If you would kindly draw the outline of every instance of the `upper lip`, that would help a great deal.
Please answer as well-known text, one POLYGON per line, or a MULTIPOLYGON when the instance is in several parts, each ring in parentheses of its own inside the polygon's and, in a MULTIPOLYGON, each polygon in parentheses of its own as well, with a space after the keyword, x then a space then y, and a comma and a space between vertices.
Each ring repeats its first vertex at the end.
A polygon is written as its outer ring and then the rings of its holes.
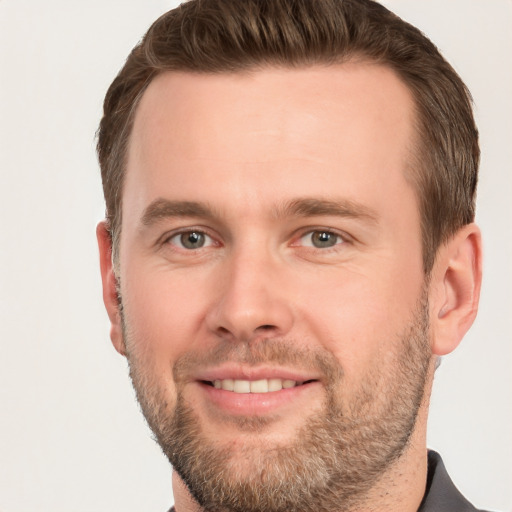
POLYGON ((266 379, 275 379, 292 380, 298 382, 304 382, 314 380, 320 380, 320 375, 308 371, 275 366, 245 366, 242 364, 235 364, 231 363, 214 368, 204 370, 197 373, 194 380, 212 382, 216 380, 222 380, 226 379, 254 381, 266 379))

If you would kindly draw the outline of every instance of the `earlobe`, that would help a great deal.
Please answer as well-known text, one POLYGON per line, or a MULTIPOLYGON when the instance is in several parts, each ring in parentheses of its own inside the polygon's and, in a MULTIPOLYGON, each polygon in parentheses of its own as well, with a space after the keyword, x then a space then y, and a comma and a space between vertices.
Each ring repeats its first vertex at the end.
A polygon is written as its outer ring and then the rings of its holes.
POLYGON ((110 334, 112 342, 116 350, 122 355, 126 355, 125 347, 123 337, 121 318, 119 307, 117 288, 117 282, 113 267, 112 256, 112 246, 110 234, 108 230, 106 222, 102 220, 97 227, 96 232, 99 249, 100 263, 103 291, 103 299, 111 324, 111 330, 110 334))
POLYGON ((432 274, 431 287, 431 325, 433 333, 432 348, 433 353, 437 355, 446 355, 456 348, 474 321, 478 307, 482 275, 482 248, 480 230, 475 224, 469 224, 460 229, 453 238, 439 249, 432 274))

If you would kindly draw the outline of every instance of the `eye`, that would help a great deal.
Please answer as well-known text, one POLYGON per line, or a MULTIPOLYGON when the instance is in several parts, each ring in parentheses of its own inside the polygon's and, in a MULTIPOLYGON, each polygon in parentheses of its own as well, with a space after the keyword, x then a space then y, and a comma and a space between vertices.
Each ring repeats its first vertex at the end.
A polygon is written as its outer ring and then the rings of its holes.
POLYGON ((319 248, 320 249, 333 247, 345 241, 341 238, 341 236, 335 233, 324 230, 316 230, 307 233, 300 238, 301 245, 309 247, 319 248))
POLYGON ((192 230, 180 233, 179 233, 169 238, 167 242, 178 247, 189 250, 195 250, 210 246, 214 243, 211 237, 200 231, 192 230))

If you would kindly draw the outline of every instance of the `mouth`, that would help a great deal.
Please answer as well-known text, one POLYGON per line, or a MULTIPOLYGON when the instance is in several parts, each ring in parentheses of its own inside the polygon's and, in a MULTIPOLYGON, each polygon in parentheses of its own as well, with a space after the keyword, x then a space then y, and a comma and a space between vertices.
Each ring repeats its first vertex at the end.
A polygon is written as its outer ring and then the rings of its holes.
POLYGON ((205 412, 210 416, 211 426, 220 419, 222 423, 230 418, 268 417, 295 417, 305 407, 311 407, 319 401, 323 395, 322 376, 281 368, 231 368, 225 367, 205 372, 195 380, 196 386, 192 387, 192 393, 197 393, 198 407, 203 407, 205 412))
POLYGON ((297 381, 289 379, 274 378, 253 380, 231 379, 216 379, 212 381, 202 381, 202 383, 213 388, 240 394, 252 394, 271 393, 280 391, 284 389, 290 389, 316 382, 317 380, 313 379, 302 381, 297 381))

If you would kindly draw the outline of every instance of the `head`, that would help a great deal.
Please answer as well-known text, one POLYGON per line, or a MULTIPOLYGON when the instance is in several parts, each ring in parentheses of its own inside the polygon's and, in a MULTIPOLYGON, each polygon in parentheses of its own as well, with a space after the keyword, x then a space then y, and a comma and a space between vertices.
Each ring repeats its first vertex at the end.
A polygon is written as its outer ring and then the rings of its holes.
POLYGON ((421 218, 424 268, 427 274, 432 268, 437 248, 461 227, 473 221, 475 213, 475 198, 479 160, 478 134, 473 118, 470 93, 461 79, 432 43, 417 29, 372 0, 327 0, 319 3, 304 1, 248 2, 219 1, 190 1, 165 14, 155 22, 129 56, 124 66, 108 90, 104 105, 104 115, 99 128, 98 149, 106 206, 106 213, 116 259, 122 224, 122 192, 126 167, 127 150, 137 105, 144 92, 154 78, 165 71, 188 71, 196 73, 215 73, 239 72, 269 66, 297 68, 318 64, 340 63, 355 58, 361 58, 384 65, 393 70, 408 87, 415 101, 417 139, 407 175, 417 194, 421 218))
MULTIPOLYGON (((480 277, 479 230, 472 224, 478 148, 468 92, 457 75, 422 34, 372 1, 212 1, 188 2, 158 19, 135 50, 108 91, 98 144, 107 208, 107 221, 98 228, 105 302, 111 319, 113 345, 129 359, 131 377, 146 418, 166 454, 195 500, 207 509, 236 511, 347 510, 380 495, 383 488, 400 488, 391 475, 411 474, 411 453, 422 452, 428 399, 436 357, 453 350, 475 317, 480 277)), ((407 492, 417 508, 423 492, 407 492)))

